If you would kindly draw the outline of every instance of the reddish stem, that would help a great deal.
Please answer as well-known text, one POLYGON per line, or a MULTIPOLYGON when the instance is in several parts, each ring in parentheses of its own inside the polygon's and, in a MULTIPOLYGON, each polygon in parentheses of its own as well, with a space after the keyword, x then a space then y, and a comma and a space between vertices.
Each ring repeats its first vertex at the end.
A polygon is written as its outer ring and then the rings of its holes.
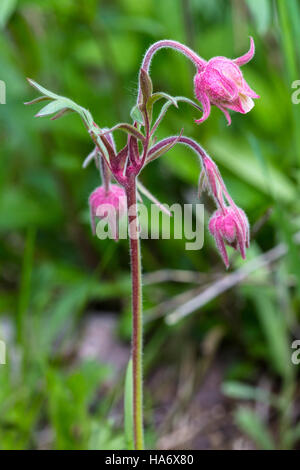
POLYGON ((143 449, 143 401, 142 378, 142 337, 143 333, 142 318, 142 291, 141 268, 140 240, 139 235, 139 226, 137 210, 136 185, 136 175, 132 173, 128 178, 126 188, 130 245, 131 268, 132 284, 132 311, 133 315, 132 336, 132 349, 133 373, 133 416, 135 449, 139 450, 143 449))

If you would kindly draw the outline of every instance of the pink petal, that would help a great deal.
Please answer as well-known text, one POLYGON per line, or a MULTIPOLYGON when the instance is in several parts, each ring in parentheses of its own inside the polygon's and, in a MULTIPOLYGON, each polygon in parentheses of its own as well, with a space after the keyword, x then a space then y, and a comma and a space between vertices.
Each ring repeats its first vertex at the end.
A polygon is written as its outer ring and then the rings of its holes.
POLYGON ((238 65, 238 66, 242 66, 249 62, 253 57, 255 53, 255 46, 254 41, 252 37, 250 37, 250 48, 248 52, 242 56, 238 58, 234 59, 234 63, 238 65))
POLYGON ((230 114, 229 113, 221 104, 217 103, 215 103, 215 106, 219 108, 224 114, 228 123, 228 126, 230 126, 232 121, 231 118, 230 114))
POLYGON ((240 97, 240 103, 243 110, 243 113, 247 113, 254 107, 254 103, 252 99, 249 96, 241 94, 240 97))
POLYGON ((245 114, 249 112, 254 106, 254 102, 253 102, 252 98, 249 97, 245 95, 240 94, 238 99, 231 103, 232 102, 227 102, 226 105, 227 108, 240 113, 245 114))
POLYGON ((239 227, 237 227, 237 232, 236 237, 237 235, 237 240, 239 248, 239 250, 243 259, 247 258, 246 257, 245 250, 245 241, 243 235, 243 234, 239 229, 239 227))
POLYGON ((251 98, 254 98, 257 99, 261 97, 253 91, 251 88, 244 79, 243 82, 243 93, 251 98))
POLYGON ((209 231, 213 237, 215 237, 216 231, 216 224, 218 216, 217 217, 216 212, 211 218, 208 225, 209 231))
POLYGON ((94 236, 96 233, 95 217, 93 211, 92 206, 90 206, 90 221, 92 233, 94 236))
POLYGON ((215 237, 216 244, 221 256, 226 267, 227 269, 229 266, 229 260, 225 245, 225 244, 222 237, 218 234, 217 233, 215 237))
POLYGON ((226 94, 230 96, 231 97, 226 99, 230 100, 235 100, 238 96, 239 90, 237 85, 234 80, 222 73, 215 69, 214 72, 218 74, 220 82, 226 91, 226 94))
POLYGON ((199 124, 203 122, 209 117, 211 110, 211 106, 210 101, 207 95, 203 92, 198 89, 197 92, 197 99, 202 103, 203 109, 203 115, 201 119, 197 120, 194 121, 198 124, 199 124))

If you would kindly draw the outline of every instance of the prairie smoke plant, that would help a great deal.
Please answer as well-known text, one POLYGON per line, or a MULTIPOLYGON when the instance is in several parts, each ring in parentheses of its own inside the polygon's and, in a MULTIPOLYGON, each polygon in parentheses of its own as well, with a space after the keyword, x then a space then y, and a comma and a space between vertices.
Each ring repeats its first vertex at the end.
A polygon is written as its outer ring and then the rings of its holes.
POLYGON ((178 135, 167 137, 157 142, 154 135, 171 105, 178 107, 178 102, 185 101, 202 113, 202 108, 192 100, 181 96, 173 97, 163 92, 154 92, 149 72, 150 63, 154 54, 161 48, 172 48, 180 52, 190 59, 196 67, 195 88, 196 96, 203 105, 204 113, 196 122, 201 122, 208 118, 211 104, 218 106, 230 120, 227 109, 232 109, 242 113, 248 112, 253 105, 251 100, 258 97, 245 82, 239 67, 249 61, 254 56, 254 43, 251 37, 251 47, 246 55, 234 60, 230 60, 223 57, 216 57, 207 62, 183 44, 169 40, 160 41, 151 46, 146 53, 139 72, 139 79, 137 103, 131 111, 131 123, 118 123, 110 129, 98 126, 94 121, 90 112, 73 101, 49 91, 32 80, 28 78, 30 84, 40 92, 41 96, 26 104, 31 104, 49 100, 48 104, 39 111, 38 117, 53 115, 52 119, 57 119, 70 112, 78 112, 95 146, 91 153, 84 162, 84 168, 93 160, 101 173, 102 184, 91 193, 89 200, 92 230, 96 232, 95 219, 106 217, 110 223, 108 205, 121 216, 127 208, 130 244, 132 291, 132 344, 131 359, 127 372, 125 391, 126 400, 125 413, 125 431, 128 448, 144 449, 143 426, 142 351, 143 346, 141 260, 138 212, 136 208, 137 198, 143 195, 162 208, 160 204, 138 180, 140 174, 147 164, 163 155, 176 145, 181 144, 187 146, 198 155, 202 167, 199 190, 206 188, 216 203, 216 210, 209 223, 209 230, 215 239, 219 251, 227 267, 229 263, 225 245, 229 245, 238 250, 244 259, 246 249, 249 245, 249 226, 246 216, 242 210, 235 205, 226 188, 217 166, 200 145, 192 139, 183 135, 182 129, 178 135), (123 148, 117 149, 114 142, 113 135, 117 130, 127 133, 127 141, 123 148), (164 101, 157 118, 153 122, 153 107, 160 99, 164 101))

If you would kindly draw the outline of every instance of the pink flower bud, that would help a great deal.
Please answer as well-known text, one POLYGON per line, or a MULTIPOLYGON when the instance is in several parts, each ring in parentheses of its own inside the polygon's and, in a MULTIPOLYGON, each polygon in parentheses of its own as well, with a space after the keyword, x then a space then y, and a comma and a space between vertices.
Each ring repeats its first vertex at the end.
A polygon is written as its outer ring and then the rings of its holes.
POLYGON ((250 50, 243 56, 234 60, 229 59, 225 57, 215 57, 208 61, 203 67, 199 69, 194 79, 195 93, 196 97, 203 104, 203 117, 195 122, 200 123, 204 121, 210 116, 211 105, 217 106, 225 115, 230 126, 232 120, 227 110, 230 109, 244 114, 249 112, 254 106, 253 98, 260 98, 249 86, 245 80, 239 66, 246 64, 253 58, 255 51, 254 42, 251 37, 250 50))
POLYGON ((115 239, 118 239, 117 228, 117 218, 122 216, 126 210, 126 194, 123 188, 115 184, 111 184, 108 191, 107 191, 103 185, 95 189, 91 194, 89 198, 90 215, 91 221, 92 233, 96 234, 96 228, 95 221, 96 217, 103 218, 107 218, 115 239))
POLYGON ((229 261, 226 249, 226 244, 232 247, 240 252, 243 259, 245 259, 245 252, 249 245, 249 223, 244 211, 236 206, 229 206, 225 210, 219 209, 213 214, 209 222, 209 231, 215 239, 217 247, 227 268, 229 267, 229 261))

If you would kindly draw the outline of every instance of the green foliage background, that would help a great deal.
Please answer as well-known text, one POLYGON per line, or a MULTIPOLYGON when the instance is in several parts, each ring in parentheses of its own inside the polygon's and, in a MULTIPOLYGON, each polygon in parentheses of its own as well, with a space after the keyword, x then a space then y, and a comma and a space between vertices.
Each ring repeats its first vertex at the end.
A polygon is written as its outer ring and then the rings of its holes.
MULTIPOLYGON (((135 99, 138 69, 146 48, 157 39, 170 38, 185 42, 206 59, 216 55, 235 57, 244 53, 249 47, 249 35, 254 36, 257 52, 254 60, 243 69, 247 81, 262 96, 249 115, 233 115, 232 127, 228 127, 221 112, 214 108, 210 119, 200 126, 194 125, 195 111, 184 104, 170 110, 159 132, 160 137, 177 134, 181 130, 201 143, 218 164, 233 198, 247 213, 254 232, 246 263, 284 241, 289 253, 273 265, 255 272, 244 282, 216 298, 175 326, 168 327, 162 318, 146 323, 145 374, 180 363, 187 349, 193 348, 196 355, 194 369, 202 364, 202 343, 215 331, 223 331, 214 360, 226 350, 230 358, 224 372, 224 393, 232 397, 234 404, 246 398, 249 406, 238 408, 234 416, 238 425, 260 448, 290 448, 295 446, 300 433, 297 376, 300 368, 291 364, 291 340, 299 338, 299 249, 292 239, 299 226, 300 107, 291 103, 292 81, 299 79, 300 4, 295 0, 184 0, 87 0, 83 2, 68 0, 0 0, 0 79, 6 83, 6 105, 0 105, 0 335, 7 340, 7 365, 0 365, 0 449, 40 448, 39 435, 47 429, 50 433, 48 447, 58 449, 123 448, 122 419, 115 419, 114 411, 122 397, 123 378, 108 389, 98 390, 112 372, 112 367, 95 361, 73 362, 68 351, 74 349, 87 311, 111 311, 116 314, 120 341, 130 344, 130 286, 127 242, 99 241, 90 234, 87 200, 90 193, 99 183, 98 172, 91 166, 83 171, 80 165, 93 146, 78 117, 73 115, 51 122, 47 119, 33 119, 35 110, 22 104, 36 96, 25 80, 27 76, 90 109, 99 126, 108 127, 119 121, 127 121, 135 99), (252 403, 263 400, 273 409, 272 422, 254 412, 252 403), (261 375, 267 376, 273 389, 266 397, 259 385, 261 375)), ((141 181, 163 202, 196 202, 199 162, 183 147, 179 146, 145 169, 141 181)), ((149 240, 143 242, 143 265, 145 273, 166 269, 202 272, 204 287, 225 272, 213 242, 206 232, 204 248, 198 252, 186 251, 182 240, 149 240)), ((193 69, 184 57, 170 50, 161 52, 155 57, 151 71, 155 89, 193 98, 193 69)), ((144 306, 147 310, 195 286, 168 282, 145 285, 144 306)), ((148 445, 154 446, 157 439, 152 410, 155 406, 146 391, 146 421, 148 445)), ((244 264, 231 252, 232 271, 244 264)), ((205 201, 208 212, 214 209, 205 201)))

